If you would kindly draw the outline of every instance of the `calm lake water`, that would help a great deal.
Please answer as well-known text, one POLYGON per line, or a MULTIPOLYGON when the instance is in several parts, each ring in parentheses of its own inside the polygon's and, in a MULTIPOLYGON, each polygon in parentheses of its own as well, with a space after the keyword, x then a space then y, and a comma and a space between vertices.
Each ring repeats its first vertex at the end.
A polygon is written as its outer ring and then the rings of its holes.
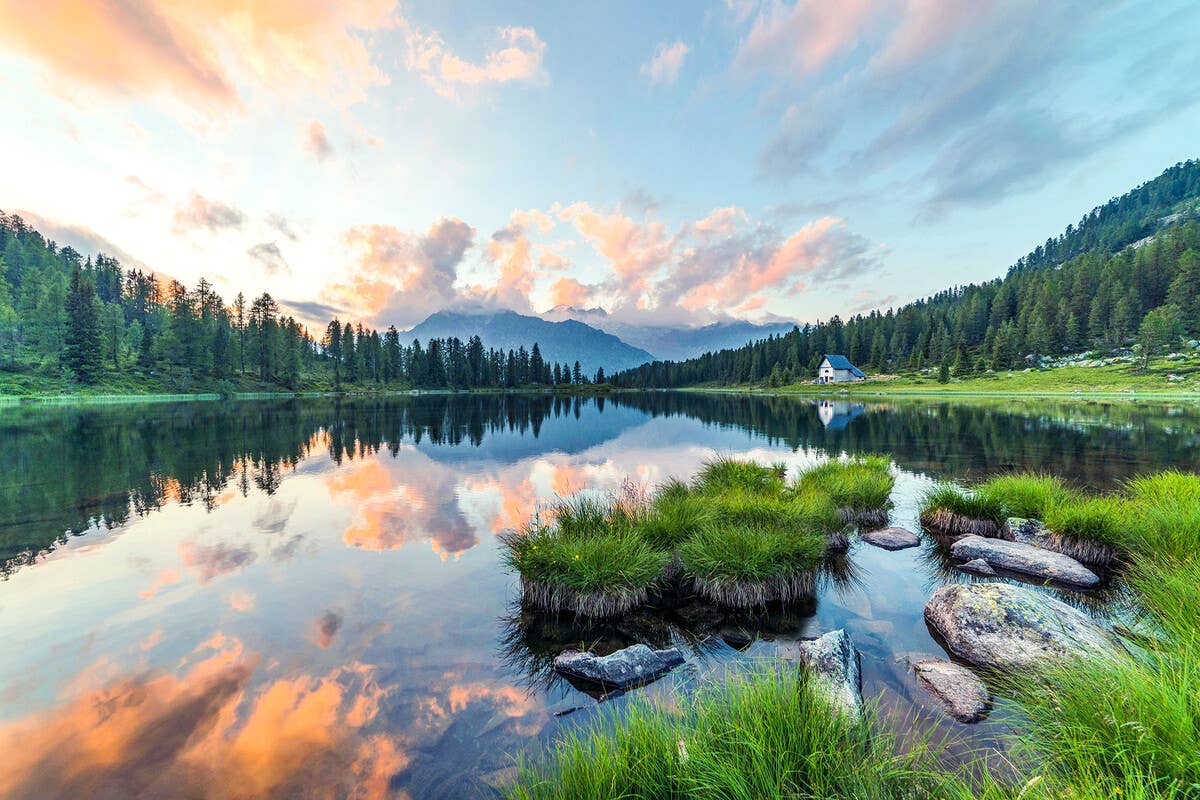
MULTIPOLYGON (((579 490, 616 490, 627 477, 649 484, 692 473, 713 454, 786 461, 794 470, 838 453, 890 453, 899 468, 892 522, 917 529, 915 501, 934 479, 968 480, 1010 470, 1041 469, 1093 488, 1108 488, 1141 471, 1171 466, 1198 468, 1200 408, 1123 402, 853 402, 664 393, 581 400, 508 396, 217 402, 72 407, 0 406, 0 642, 0 796, 8 798, 97 797, 485 797, 510 776, 513 754, 542 746, 569 725, 585 724, 625 699, 602 704, 549 673, 549 660, 562 648, 585 643, 605 652, 637 641, 684 647, 690 661, 673 681, 684 684, 718 672, 731 661, 786 656, 798 640, 844 626, 862 652, 865 694, 914 726, 962 735, 965 747, 990 742, 1016 719, 1003 702, 983 724, 963 727, 945 717, 912 679, 908 659, 943 653, 922 622, 924 600, 943 581, 969 580, 950 569, 935 542, 892 554, 856 541, 839 580, 827 580, 814 600, 753 615, 731 615, 694 603, 639 613, 614 625, 588 626, 520 611, 516 579, 501 568, 495 534, 523 522, 539 503, 579 490)), ((1105 614, 1108 595, 1067 598, 1105 614)))

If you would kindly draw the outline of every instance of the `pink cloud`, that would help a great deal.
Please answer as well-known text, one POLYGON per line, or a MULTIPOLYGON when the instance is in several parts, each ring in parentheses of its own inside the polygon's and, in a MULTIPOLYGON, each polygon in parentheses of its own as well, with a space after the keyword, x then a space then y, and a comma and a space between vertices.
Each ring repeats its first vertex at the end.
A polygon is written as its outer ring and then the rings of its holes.
POLYGON ((319 120, 313 120, 307 125, 302 127, 300 135, 301 149, 306 153, 319 161, 324 161, 334 156, 334 148, 328 136, 324 126, 319 120))
POLYGON ((433 310, 452 304, 458 298, 454 286, 458 268, 466 252, 472 246, 475 229, 459 219, 443 217, 434 222, 424 234, 402 231, 390 225, 365 225, 348 229, 341 237, 354 263, 349 281, 333 285, 329 291, 334 300, 366 319, 381 318, 385 323, 408 324, 418 321, 433 310))
POLYGON ((764 70, 784 73, 796 77, 804 77, 820 70, 837 56, 850 49, 861 39, 868 24, 879 12, 893 4, 887 0, 845 0, 836 3, 799 1, 789 7, 777 1, 768 3, 755 19, 749 32, 740 44, 735 59, 735 66, 744 71, 764 70))
POLYGON ((551 298, 554 306, 563 306, 586 307, 591 301, 592 289, 574 278, 563 277, 556 280, 551 287, 551 298))
POLYGON ((354 0, 337 3, 294 3, 283 0, 214 0, 202 3, 179 3, 157 0, 113 3, 102 0, 55 0, 43 3, 0 0, 0 46, 8 47, 43 65, 52 77, 113 94, 130 96, 165 95, 208 113, 242 107, 244 87, 311 91, 322 87, 345 103, 360 99, 366 89, 387 79, 372 63, 364 33, 393 26, 395 0, 354 0))
POLYGON ((543 79, 542 63, 546 45, 532 27, 501 27, 497 31, 498 48, 486 53, 481 63, 470 62, 451 51, 439 33, 405 23, 405 39, 408 50, 407 67, 418 73, 438 93, 447 97, 457 97, 461 88, 516 82, 536 82, 543 79))
POLYGON ((653 56, 641 68, 641 73, 653 85, 669 85, 676 81, 684 61, 690 50, 689 46, 680 40, 672 43, 663 43, 659 44, 653 56))

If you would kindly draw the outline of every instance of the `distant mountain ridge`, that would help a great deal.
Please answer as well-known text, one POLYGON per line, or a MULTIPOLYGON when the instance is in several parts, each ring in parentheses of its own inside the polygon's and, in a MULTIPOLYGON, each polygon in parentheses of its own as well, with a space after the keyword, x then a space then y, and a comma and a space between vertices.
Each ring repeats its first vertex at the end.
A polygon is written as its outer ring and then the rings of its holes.
POLYGON ((615 320, 601 308, 580 309, 569 306, 557 306, 540 316, 553 321, 576 320, 614 335, 629 344, 654 354, 656 359, 678 361, 725 349, 736 348, 770 336, 787 334, 796 324, 791 322, 758 324, 742 320, 733 320, 696 327, 661 325, 638 325, 615 320))
POLYGON ((550 321, 537 317, 520 314, 511 310, 495 311, 474 310, 468 311, 445 310, 436 312, 402 335, 405 340, 418 339, 424 343, 430 339, 456 337, 462 340, 478 335, 486 346, 505 350, 530 347, 536 342, 543 357, 547 361, 572 364, 578 359, 583 370, 590 378, 600 366, 609 373, 638 366, 655 360, 651 353, 631 345, 616 336, 576 320, 550 321))

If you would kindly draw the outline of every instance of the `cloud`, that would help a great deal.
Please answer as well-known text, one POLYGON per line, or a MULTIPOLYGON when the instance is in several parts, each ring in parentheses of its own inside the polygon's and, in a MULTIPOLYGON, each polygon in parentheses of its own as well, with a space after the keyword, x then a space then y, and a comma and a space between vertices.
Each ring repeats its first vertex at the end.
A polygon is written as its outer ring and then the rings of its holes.
POLYGON ((303 301, 284 299, 279 299, 280 306, 292 311, 299 316, 306 320, 323 325, 334 318, 343 316, 347 313, 347 309, 343 307, 314 301, 303 301))
POLYGON ((417 74, 439 94, 452 98, 457 98, 463 88, 516 82, 535 83, 545 80, 542 65, 546 45, 531 27, 502 27, 496 30, 497 48, 486 53, 482 63, 473 63, 453 53, 438 32, 404 22, 407 51, 406 66, 417 74))
POLYGON ((328 137, 324 126, 319 120, 313 120, 301 128, 300 136, 301 148, 306 153, 319 161, 326 161, 334 155, 335 149, 328 137))
POLYGON ((328 649, 332 644, 343 623, 343 619, 341 615, 329 609, 315 623, 316 638, 318 646, 322 649, 328 649))
POLYGON ((554 306, 569 306, 579 308, 587 307, 591 303, 592 289, 574 278, 562 277, 555 281, 551 288, 551 298, 554 306))
POLYGON ((272 276, 287 275, 291 273, 291 269, 284 258, 280 249, 275 242, 257 243, 248 249, 247 255, 262 266, 267 275, 272 276))
POLYGON ((394 0, 352 0, 336 3, 293 3, 282 0, 218 0, 202 3, 179 3, 166 0, 62 0, 34 5, 22 0, 0 0, 0 46, 12 49, 44 67, 52 78, 117 96, 136 97, 152 95, 172 98, 206 114, 223 113, 246 106, 246 94, 257 89, 310 94, 316 90, 347 104, 361 99, 369 87, 386 82, 386 76, 373 65, 368 45, 368 34, 397 25, 394 0))
POLYGON ((354 227, 343 233, 342 240, 354 260, 353 271, 348 282, 336 284, 329 290, 333 299, 365 319, 380 320, 385 324, 409 325, 419 321, 432 311, 452 304, 458 298, 454 285, 460 263, 473 242, 475 229, 459 219, 443 217, 434 222, 425 233, 406 232, 389 225, 367 225, 354 227))
POLYGON ((734 75, 760 88, 759 105, 768 112, 778 108, 778 122, 759 153, 759 175, 777 180, 816 176, 859 187, 887 176, 887 189, 911 198, 925 220, 965 204, 987 204, 1044 184, 1049 175, 1161 119, 1161 108, 1184 109, 1200 101, 1197 91, 1179 91, 1180 48, 1162 46, 1162 32, 1194 24, 1200 15, 1194 5, 1168 3, 1140 11, 1131 6, 1076 2, 1057 3, 908 0, 851 0, 845 3, 767 2, 756 12, 732 62, 734 75))
POLYGON ((173 219, 173 229, 175 233, 180 234, 191 230, 204 229, 215 232, 224 229, 241 229, 247 217, 241 210, 217 201, 210 200, 197 193, 193 193, 188 203, 175 211, 173 219))
POLYGON ((271 213, 266 216, 265 220, 266 224, 278 232, 290 241, 298 241, 299 236, 289 220, 281 214, 275 213, 271 213))
POLYGON ((643 76, 647 78, 651 85, 669 85, 676 81, 684 61, 690 50, 689 46, 680 40, 672 43, 660 43, 650 60, 642 65, 640 71, 643 76))

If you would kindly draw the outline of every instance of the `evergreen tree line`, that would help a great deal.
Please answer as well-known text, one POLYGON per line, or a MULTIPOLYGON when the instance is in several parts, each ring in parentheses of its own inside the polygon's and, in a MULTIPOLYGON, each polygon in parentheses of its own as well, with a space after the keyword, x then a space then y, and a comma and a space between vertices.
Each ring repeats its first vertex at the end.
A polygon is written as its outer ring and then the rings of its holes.
POLYGON ((1200 332, 1200 220, 1194 200, 1200 196, 1200 161, 1189 161, 1084 217, 1080 224, 1020 260, 1003 279, 956 287, 899 308, 842 319, 838 316, 734 349, 729 349, 681 362, 654 362, 613 375, 610 382, 622 387, 673 387, 706 383, 731 384, 764 382, 771 385, 812 378, 825 353, 845 354, 858 365, 881 373, 930 368, 947 376, 1016 368, 1046 357, 1096 348, 1115 349, 1138 343, 1144 360, 1175 346, 1179 337, 1200 332), (1057 257, 1085 246, 1089 248, 1060 263, 1057 257))
POLYGON ((477 336, 465 343, 456 338, 403 345, 394 326, 383 333, 334 319, 317 339, 266 292, 250 301, 240 292, 229 306, 204 278, 190 289, 175 279, 164 283, 152 273, 122 267, 117 259, 103 255, 85 257, 71 247, 58 247, 15 215, 0 214, 0 370, 62 373, 83 384, 94 383, 107 374, 164 372, 171 386, 187 390, 197 378, 236 383, 252 382, 294 390, 311 386, 458 388, 506 387, 589 383, 579 364, 553 363, 543 359, 538 345, 506 352, 485 348, 477 336))

